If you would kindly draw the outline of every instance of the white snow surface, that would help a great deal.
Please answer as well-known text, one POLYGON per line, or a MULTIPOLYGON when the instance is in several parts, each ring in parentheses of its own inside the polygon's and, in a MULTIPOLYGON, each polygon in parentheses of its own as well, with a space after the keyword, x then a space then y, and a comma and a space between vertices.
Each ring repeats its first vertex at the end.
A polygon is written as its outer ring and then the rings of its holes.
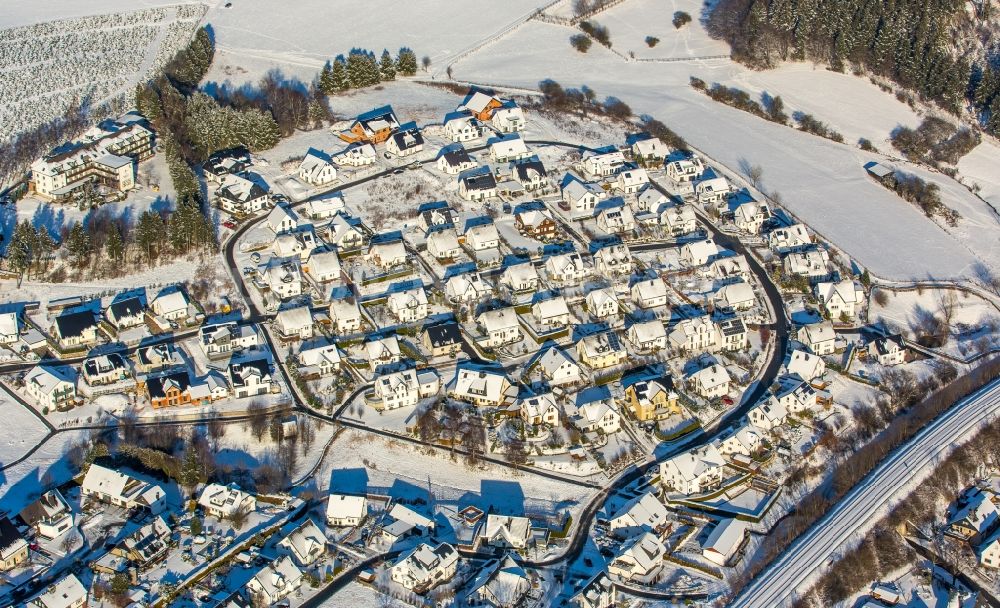
POLYGON ((75 0, 4 0, 3 9, 0 13, 0 28, 18 27, 58 19, 70 19, 94 15, 128 12, 141 9, 186 4, 198 4, 201 0, 75 0))

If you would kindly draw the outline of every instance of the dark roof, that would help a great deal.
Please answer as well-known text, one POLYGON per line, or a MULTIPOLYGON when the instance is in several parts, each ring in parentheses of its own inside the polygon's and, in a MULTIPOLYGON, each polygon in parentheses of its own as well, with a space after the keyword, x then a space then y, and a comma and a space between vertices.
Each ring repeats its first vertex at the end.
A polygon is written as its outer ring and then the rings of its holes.
POLYGON ((463 147, 459 147, 446 151, 443 155, 448 165, 459 165, 463 163, 471 162, 471 159, 467 152, 463 147))
POLYGON ((105 356, 112 369, 110 370, 99 369, 98 364, 100 356, 91 357, 85 360, 84 367, 88 375, 95 375, 99 373, 105 373, 114 370, 126 369, 126 364, 124 358, 118 353, 108 353, 105 356))
POLYGON ((234 387, 246 385, 241 374, 242 370, 250 368, 257 370, 262 378, 270 374, 270 368, 266 359, 258 359, 235 364, 229 367, 230 379, 234 387))
POLYGON ((400 150, 404 150, 425 144, 424 140, 420 131, 414 123, 408 123, 400 128, 398 131, 391 136, 400 150))
POLYGON ((905 350, 905 344, 900 334, 895 334, 889 336, 876 338, 874 342, 877 350, 880 355, 884 355, 889 353, 889 344, 895 344, 899 350, 905 350))
POLYGON ((165 384, 172 382, 178 386, 180 391, 183 392, 190 386, 190 379, 187 371, 180 371, 149 379, 146 382, 147 390, 151 398, 164 398, 166 395, 164 389, 165 384))
POLYGON ((111 304, 108 309, 115 319, 120 319, 126 316, 135 316, 144 313, 145 306, 142 298, 136 296, 130 298, 118 301, 111 304))
POLYGON ((547 175, 544 165, 540 160, 532 159, 515 165, 515 170, 518 177, 521 181, 531 180, 528 174, 528 170, 536 170, 542 178, 546 177, 547 175))
POLYGON ((0 519, 0 551, 4 550, 13 545, 18 541, 23 539, 20 533, 8 517, 2 516, 0 519))
POLYGON ((433 348, 447 346, 463 342, 460 329, 457 323, 450 322, 448 323, 428 326, 424 329, 433 348))
POLYGON ((18 515, 23 522, 30 526, 34 526, 36 522, 46 518, 49 512, 68 509, 68 506, 58 490, 50 490, 33 502, 24 508, 18 515))
POLYGON ((81 310, 83 311, 65 313, 55 318, 55 323, 60 337, 65 338, 81 336, 85 330, 96 326, 95 314, 89 310, 81 310))
POLYGON ((464 175, 462 179, 466 184, 466 188, 469 190, 488 190, 496 187, 497 183, 492 173, 488 172, 483 172, 464 175))
POLYGON ((724 336, 729 336, 738 334, 746 331, 743 321, 739 317, 734 317, 720 322, 720 327, 724 336))
POLYGON ((358 115, 357 120, 361 122, 382 118, 390 115, 395 121, 395 115, 391 105, 385 105, 358 115))

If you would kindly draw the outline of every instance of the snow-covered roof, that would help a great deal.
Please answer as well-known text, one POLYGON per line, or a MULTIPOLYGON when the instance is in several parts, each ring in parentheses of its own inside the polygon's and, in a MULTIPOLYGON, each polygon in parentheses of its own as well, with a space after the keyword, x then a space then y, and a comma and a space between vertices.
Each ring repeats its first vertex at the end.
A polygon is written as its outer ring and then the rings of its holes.
POLYGON ((359 519, 364 517, 367 512, 367 500, 365 496, 357 496, 341 494, 331 494, 328 499, 327 506, 327 517, 330 519, 359 519))
POLYGON ((725 460, 714 444, 710 443, 697 448, 679 454, 668 460, 663 464, 673 466, 682 479, 689 481, 694 480, 706 473, 719 469, 725 465, 725 460))
POLYGON ((74 574, 69 574, 53 584, 49 585, 44 591, 29 602, 29 606, 40 608, 70 608, 86 601, 89 592, 74 574))
POLYGON ((36 386, 40 393, 47 395, 60 388, 65 383, 76 385, 76 372, 71 368, 67 366, 37 365, 31 369, 25 377, 25 383, 36 386))
POLYGON ((487 333, 491 333, 519 326, 517 314, 513 307, 508 307, 484 312, 477 317, 477 322, 485 327, 487 333))
POLYGON ((449 387, 450 391, 459 396, 485 400, 498 403, 509 397, 516 396, 516 387, 512 386, 504 373, 491 370, 458 367, 449 387))

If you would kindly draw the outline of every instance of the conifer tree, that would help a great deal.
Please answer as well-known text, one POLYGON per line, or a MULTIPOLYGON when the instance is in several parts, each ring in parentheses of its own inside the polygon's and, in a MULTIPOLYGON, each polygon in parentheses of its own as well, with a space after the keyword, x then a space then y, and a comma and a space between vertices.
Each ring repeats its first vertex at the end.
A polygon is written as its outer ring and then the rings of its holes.
POLYGON ((384 50, 381 56, 380 69, 380 76, 382 81, 391 81, 395 79, 396 73, 396 69, 395 62, 390 54, 388 50, 384 50))
POLYGON ((67 238, 67 249, 72 257, 73 264, 78 267, 83 266, 89 257, 92 251, 91 242, 91 237, 81 222, 77 222, 72 227, 67 238))
POLYGON ((319 76, 318 87, 321 92, 325 94, 331 94, 337 91, 335 87, 333 76, 333 70, 331 62, 328 61, 324 66, 319 76))
POLYGON ((121 232, 119 228, 116 224, 112 224, 105 244, 105 254, 110 265, 116 265, 122 262, 124 258, 125 246, 121 232))
POLYGON ((7 258, 10 269, 18 274, 18 287, 25 272, 29 270, 33 258, 36 235, 35 231, 28 220, 24 220, 16 225, 9 242, 7 252, 7 258))
POLYGON ((57 244, 45 226, 39 226, 36 231, 34 256, 36 266, 44 270, 48 268, 48 258, 51 253, 55 251, 57 244))
POLYGON ((417 71, 417 58, 415 52, 410 49, 404 47, 399 50, 396 65, 398 74, 405 76, 414 76, 417 71))
POLYGON ((161 217, 156 213, 150 210, 146 210, 140 217, 135 229, 135 242, 141 251, 145 254, 147 261, 153 261, 159 254, 159 248, 163 239, 164 227, 161 217))
POLYGON ((350 89, 350 81, 347 72, 346 60, 342 56, 338 56, 333 63, 331 81, 332 79, 332 92, 342 92, 350 89))

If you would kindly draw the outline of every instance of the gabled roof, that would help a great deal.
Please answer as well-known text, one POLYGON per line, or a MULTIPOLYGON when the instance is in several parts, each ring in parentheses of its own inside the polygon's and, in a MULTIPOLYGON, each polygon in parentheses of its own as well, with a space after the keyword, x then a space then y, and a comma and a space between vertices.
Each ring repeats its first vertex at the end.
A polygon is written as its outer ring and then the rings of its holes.
POLYGON ((424 330, 432 347, 438 348, 463 343, 460 326, 457 323, 451 322, 441 324, 426 326, 424 330))
POLYGON ((59 335, 63 339, 82 336, 85 331, 89 329, 96 329, 97 325, 94 313, 89 310, 81 310, 74 312, 67 312, 56 317, 54 321, 59 335))

